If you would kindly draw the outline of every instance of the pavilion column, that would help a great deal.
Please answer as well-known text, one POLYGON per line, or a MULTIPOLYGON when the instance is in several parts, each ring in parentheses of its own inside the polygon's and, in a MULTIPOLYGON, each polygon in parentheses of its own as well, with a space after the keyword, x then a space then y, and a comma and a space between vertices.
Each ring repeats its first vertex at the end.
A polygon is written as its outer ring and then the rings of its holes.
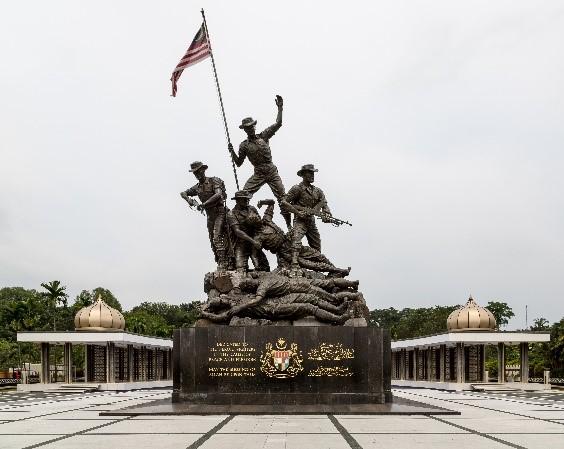
POLYGON ((84 372, 84 380, 85 382, 89 382, 91 380, 89 376, 89 345, 85 343, 84 348, 84 368, 83 366, 84 372))
POLYGON ((161 376, 162 369, 161 366, 161 352, 159 348, 155 348, 154 353, 154 379, 152 379, 156 381, 160 380, 161 376))
POLYGON ((456 343, 456 383, 465 383, 465 368, 464 363, 465 359, 464 354, 464 347, 463 343, 458 342, 460 343, 456 343))
POLYGON ((406 351, 403 347, 401 350, 400 348, 400 377, 399 375, 400 380, 404 380, 407 378, 406 373, 406 351))
POLYGON ((426 351, 426 375, 427 373, 426 380, 429 381, 433 381, 436 379, 432 379, 431 374, 432 374, 432 370, 433 354, 434 349, 430 346, 426 351))
POLYGON ((147 351, 145 346, 140 347, 140 369, 141 373, 140 378, 141 381, 146 381, 147 379, 147 351))
POLYGON ((506 373, 506 360, 505 345, 503 342, 499 342, 501 343, 498 343, 498 383, 505 383, 506 373))
POLYGON ((446 346, 445 344, 441 344, 439 350, 439 358, 440 362, 439 364, 440 368, 439 379, 440 382, 445 382, 446 357, 446 346))
POLYGON ((168 375, 167 379, 172 379, 172 365, 173 349, 169 347, 168 352, 168 375))
POLYGON ((46 342, 41 342, 41 381, 43 383, 50 383, 50 345, 46 342))
POLYGON ((115 383, 115 344, 112 342, 107 342, 106 351, 107 355, 106 360, 107 365, 106 368, 106 383, 115 383))
POLYGON ((485 383, 486 379, 486 355, 485 346, 486 345, 483 344, 479 345, 479 352, 480 370, 481 370, 480 377, 480 381, 485 383))
POLYGON ((528 342, 520 342, 520 381, 523 383, 529 383, 529 353, 528 342))
POLYGON ((420 379, 418 379, 419 361, 419 350, 418 348, 414 348, 412 352, 413 352, 413 380, 416 381, 420 379))
POLYGON ((127 369, 126 378, 128 382, 132 382, 134 381, 133 376, 134 354, 134 352, 133 345, 129 344, 127 346, 127 369))
POLYGON ((72 344, 66 341, 63 348, 64 354, 64 383, 72 383, 72 344))
POLYGON ((162 379, 167 379, 168 377, 168 349, 161 349, 161 368, 162 372, 161 375, 162 379))
POLYGON ((163 367, 163 352, 159 347, 157 350, 157 360, 159 365, 158 366, 157 370, 158 376, 155 380, 161 380, 163 377, 164 372, 163 367))

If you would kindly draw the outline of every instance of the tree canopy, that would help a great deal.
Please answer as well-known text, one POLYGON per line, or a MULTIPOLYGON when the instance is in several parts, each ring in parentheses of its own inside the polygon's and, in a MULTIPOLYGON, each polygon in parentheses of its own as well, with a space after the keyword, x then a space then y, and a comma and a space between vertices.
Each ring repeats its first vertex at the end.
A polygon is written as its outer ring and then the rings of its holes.
POLYGON ((489 301, 485 307, 487 309, 493 314, 496 320, 496 330, 500 330, 500 329, 508 324, 510 318, 514 317, 514 313, 511 307, 507 303, 503 302, 493 301, 489 301))
MULTIPOLYGON (((18 365, 23 361, 38 362, 39 352, 36 345, 16 343, 16 334, 20 331, 45 331, 55 329, 62 331, 74 330, 74 317, 79 310, 94 303, 100 294, 107 304, 123 313, 126 321, 126 331, 134 333, 171 339, 173 329, 192 326, 198 318, 198 307, 202 302, 196 301, 176 305, 161 301, 145 301, 127 311, 123 311, 121 304, 111 291, 102 287, 81 291, 70 305, 65 288, 59 280, 41 284, 45 291, 28 290, 21 287, 6 287, 0 289, 0 370, 18 365)), ((449 315, 460 307, 459 305, 422 308, 412 308, 396 309, 392 307, 384 309, 375 309, 370 312, 370 326, 390 328, 392 340, 413 338, 446 332, 446 322, 449 315)), ((552 325, 544 318, 536 318, 529 330, 551 332, 551 342, 531 345, 530 358, 532 375, 539 376, 544 368, 550 368, 555 375, 564 376, 564 318, 552 325)), ((507 325, 514 312, 506 302, 490 301, 486 306, 495 316, 498 329, 507 325)), ((518 350, 509 346, 507 357, 507 363, 518 363, 518 350)), ((78 351, 76 357, 83 357, 84 351, 78 351)), ((492 372, 496 369, 492 361, 492 372)))
MULTIPOLYGON (((126 320, 126 331, 164 338, 171 338, 174 329, 194 325, 198 315, 198 301, 174 305, 163 302, 143 302, 129 311, 124 311, 119 301, 110 290, 99 286, 91 290, 84 290, 69 304, 66 287, 56 280, 41 284, 42 291, 17 287, 0 288, 0 371, 10 367, 19 366, 21 362, 37 362, 39 357, 37 345, 16 342, 16 336, 18 331, 74 331, 74 317, 79 310, 94 303, 99 296, 111 307, 123 313, 126 320)), ((83 351, 77 351, 78 355, 83 357, 83 351)))

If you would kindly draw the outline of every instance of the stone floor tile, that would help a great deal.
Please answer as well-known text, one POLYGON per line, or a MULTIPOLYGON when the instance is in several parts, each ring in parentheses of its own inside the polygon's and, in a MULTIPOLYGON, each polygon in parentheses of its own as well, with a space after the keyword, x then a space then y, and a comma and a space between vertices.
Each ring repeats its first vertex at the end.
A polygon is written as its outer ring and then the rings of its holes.
POLYGON ((430 433, 467 433, 465 431, 450 425, 427 417, 422 417, 400 416, 393 419, 382 419, 378 416, 362 419, 342 419, 338 416, 335 416, 338 420, 348 432, 352 434, 363 433, 415 433, 419 434, 430 433))
POLYGON ((352 436, 363 449, 376 449, 380 448, 385 449, 395 448, 402 449, 435 449, 439 448, 474 449, 508 449, 507 445, 473 434, 379 434, 375 435, 363 434, 353 434, 352 436))
POLYGON ((237 434, 235 435, 218 433, 214 435, 201 446, 201 449, 232 449, 236 448, 253 449, 288 449, 292 448, 301 449, 350 449, 350 447, 343 437, 339 434, 325 434, 321 435, 313 434, 295 434, 279 435, 257 434, 237 434))
POLYGON ((0 435, 9 434, 43 435, 62 434, 68 434, 78 432, 103 424, 115 421, 107 419, 103 421, 97 420, 93 422, 89 420, 53 420, 38 418, 33 420, 15 421, 0 425, 0 435))
POLYGON ((144 434, 140 435, 130 434, 117 437, 116 435, 105 435, 85 434, 75 436, 54 442, 41 447, 40 449, 98 449, 106 447, 115 447, 121 449, 155 449, 159 448, 174 449, 185 449, 202 436, 195 433, 191 435, 183 434, 144 434))
POLYGON ((564 436, 561 434, 547 434, 535 433, 525 434, 521 433, 519 434, 494 434, 494 436, 517 445, 523 446, 529 449, 562 449, 564 446, 564 436))
POLYGON ((191 420, 152 420, 126 419, 104 427, 90 431, 88 434, 98 434, 102 433, 106 434, 110 433, 117 434, 154 433, 156 434, 177 433, 184 433, 188 434, 199 433, 206 433, 222 421, 221 417, 207 417, 207 419, 202 419, 196 416, 191 420))
POLYGON ((0 449, 21 449, 33 445, 42 443, 63 435, 38 435, 20 434, 15 435, 0 435, 0 449))
POLYGON ((286 433, 338 433, 337 429, 326 416, 321 418, 317 417, 313 419, 311 416, 305 417, 296 417, 292 415, 290 416, 282 416, 272 417, 268 419, 258 419, 255 417, 249 417, 237 416, 218 431, 218 433, 249 433, 268 434, 273 433, 277 434, 286 433))
POLYGON ((477 419, 461 419, 453 420, 449 417, 441 417, 446 421, 455 423, 460 426, 482 433, 487 433, 487 434, 499 432, 510 433, 512 432, 517 433, 526 432, 541 433, 546 432, 555 433, 559 433, 563 435, 563 443, 562 447, 564 448, 564 426, 560 424, 543 421, 536 419, 518 418, 504 417, 477 419))

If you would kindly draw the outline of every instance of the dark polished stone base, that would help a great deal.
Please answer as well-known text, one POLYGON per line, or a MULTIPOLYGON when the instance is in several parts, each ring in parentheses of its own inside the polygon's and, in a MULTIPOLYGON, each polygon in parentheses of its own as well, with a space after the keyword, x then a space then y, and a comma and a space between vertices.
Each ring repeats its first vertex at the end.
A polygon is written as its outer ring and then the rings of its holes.
POLYGON ((333 405, 321 404, 299 405, 218 405, 179 403, 172 403, 171 399, 156 401, 139 406, 132 406, 121 409, 101 412, 99 416, 131 416, 186 415, 325 415, 329 414, 342 415, 461 415, 458 412, 411 400, 399 398, 395 398, 394 403, 378 404, 343 404, 333 405))
POLYGON ((218 393, 196 394, 185 394, 174 392, 171 399, 175 403, 185 402, 195 404, 222 405, 292 405, 325 404, 329 405, 368 404, 380 404, 388 402, 392 402, 392 397, 391 392, 380 394, 346 393, 272 393, 268 392, 262 393, 218 393))
POLYGON ((391 382, 391 353, 389 331, 385 329, 338 326, 211 326, 177 329, 174 334, 173 365, 173 402, 196 405, 223 406, 262 406, 278 408, 285 406, 344 406, 392 403, 391 382))

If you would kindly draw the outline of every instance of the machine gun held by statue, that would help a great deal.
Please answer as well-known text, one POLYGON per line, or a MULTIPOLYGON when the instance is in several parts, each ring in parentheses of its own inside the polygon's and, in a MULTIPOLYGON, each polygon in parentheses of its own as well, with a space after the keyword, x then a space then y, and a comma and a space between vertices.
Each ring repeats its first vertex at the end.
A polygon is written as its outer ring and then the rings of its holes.
POLYGON ((326 223, 329 223, 337 227, 341 225, 346 224, 352 226, 348 221, 342 220, 326 213, 320 211, 321 207, 312 208, 302 207, 304 206, 292 205, 297 210, 303 212, 307 215, 312 215, 326 223))

